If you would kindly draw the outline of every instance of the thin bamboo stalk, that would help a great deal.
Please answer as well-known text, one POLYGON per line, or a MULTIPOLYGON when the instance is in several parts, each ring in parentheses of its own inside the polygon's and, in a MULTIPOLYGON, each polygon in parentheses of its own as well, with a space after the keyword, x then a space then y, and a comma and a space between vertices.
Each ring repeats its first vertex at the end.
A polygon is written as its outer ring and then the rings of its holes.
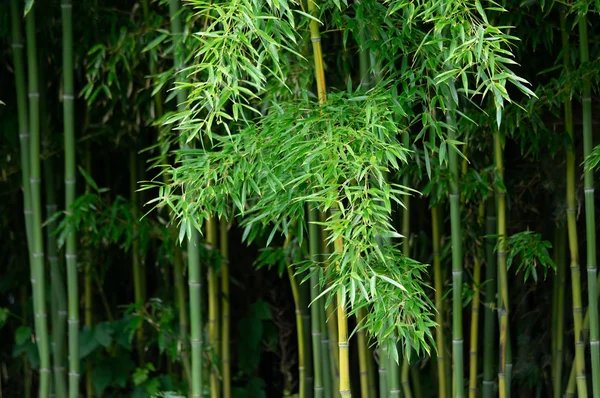
POLYGON ((220 246, 222 262, 221 269, 221 289, 222 293, 221 304, 221 315, 222 319, 221 326, 221 331, 222 335, 221 340, 221 352, 223 387, 223 398, 231 398, 231 379, 230 356, 230 320, 229 316, 230 312, 229 275, 229 254, 228 224, 225 218, 220 218, 220 246))
POLYGON ((494 244, 493 240, 490 236, 494 235, 497 222, 495 212, 495 205, 489 196, 487 200, 486 231, 487 238, 485 243, 486 261, 486 281, 484 313, 484 346, 483 369, 483 383, 482 394, 483 398, 492 398, 494 395, 494 370, 495 352, 494 348, 495 340, 495 324, 497 315, 494 310, 496 307, 495 303, 496 289, 497 285, 496 280, 497 275, 496 258, 493 253, 494 249, 494 244))
POLYGON ((434 299, 436 311, 436 321, 437 325, 436 332, 437 365, 438 377, 438 398, 446 398, 447 394, 447 384, 445 368, 445 341, 443 325, 444 324, 443 315, 443 287, 440 256, 440 246, 441 240, 439 228, 440 223, 437 205, 431 207, 432 229, 433 251, 433 265, 434 281, 435 297, 434 299))
POLYGON ((34 293, 34 307, 36 322, 36 337, 40 359, 40 375, 39 394, 40 398, 47 398, 50 393, 50 374, 51 370, 45 292, 44 250, 42 226, 42 202, 40 188, 41 184, 40 149, 39 93, 37 59, 37 44, 35 26, 35 4, 26 16, 26 38, 29 90, 30 164, 30 179, 32 214, 32 276, 31 280, 34 293))
MULTIPOLYGON (((66 354, 66 348, 65 344, 67 309, 66 297, 58 253, 58 246, 56 232, 56 222, 52 222, 47 224, 47 256, 50 267, 51 276, 52 300, 52 319, 53 355, 53 381, 55 395, 58 397, 66 397, 68 393, 65 370, 66 354)), ((54 159, 50 157, 45 160, 44 168, 46 184, 45 185, 47 217, 50 218, 56 214, 58 210, 54 179, 54 159)))
MULTIPOLYGON (((497 223, 498 245, 497 255, 498 257, 498 277, 500 288, 500 304, 498 309, 500 316, 500 346, 499 344, 500 367, 498 375, 499 379, 499 394, 500 398, 507 398, 509 393, 510 387, 506 381, 507 365, 508 331, 508 314, 509 310, 508 297, 508 281, 506 261, 506 217, 505 194, 498 184, 496 189, 497 211, 497 223)), ((496 131, 494 134, 494 145, 496 166, 498 177, 502 183, 504 173, 503 162, 503 151, 500 132, 496 131)))
POLYGON ((386 350, 387 357, 386 360, 387 376, 387 380, 388 396, 393 397, 399 397, 402 393, 400 381, 400 367, 399 362, 394 359, 392 354, 389 351, 389 349, 386 350))
MULTIPOLYGON (((323 366, 323 360, 321 356, 322 349, 321 344, 322 335, 321 332, 321 319, 320 312, 323 308, 323 303, 321 299, 316 299, 319 295, 319 276, 315 267, 312 267, 310 281, 310 300, 311 298, 310 314, 312 337, 312 353, 314 381, 314 398, 323 398, 324 389, 323 372, 327 369, 323 366)), ((314 209, 309 209, 308 213, 309 247, 310 259, 316 264, 319 260, 320 246, 319 248, 320 232, 318 224, 318 212, 314 209)))
MULTIPOLYGON (((190 311, 190 333, 191 355, 191 368, 190 389, 192 398, 199 398, 203 396, 203 373, 202 354, 203 350, 202 315, 202 268, 199 256, 199 232, 194 228, 191 234, 188 238, 187 244, 188 260, 188 276, 190 311)), ((174 62, 175 70, 179 71, 183 68, 185 56, 182 45, 182 19, 180 13, 180 4, 179 0, 169 0, 169 14, 171 21, 171 33, 175 39, 174 62)), ((187 90, 183 89, 178 89, 177 94, 178 111, 186 108, 184 103, 187 99, 187 90)), ((180 328, 183 319, 180 316, 180 328)), ((185 296, 181 292, 179 297, 185 296)), ((185 333, 187 334, 187 327, 185 333)))
POLYGON ((566 267, 565 258, 565 248, 566 238, 565 229, 561 226, 557 225, 555 229, 556 238, 555 251, 555 263, 557 267, 556 283, 557 287, 556 292, 556 318, 553 326, 555 339, 554 348, 554 352, 552 369, 553 385, 553 398, 560 398, 562 393, 562 372, 564 360, 563 354, 564 338, 564 312, 565 280, 566 267))
MULTIPOLYGON (((411 242, 410 237, 411 233, 410 214, 411 205, 410 196, 407 196, 404 201, 404 206, 402 218, 402 235, 404 236, 403 249, 403 255, 408 258, 410 257, 411 242)), ((412 392, 409 379, 409 373, 410 367, 407 355, 404 355, 401 373, 401 381, 402 389, 405 398, 412 398, 412 392)), ((403 145, 405 148, 409 148, 410 142, 409 131, 407 130, 403 135, 403 145)), ((406 172, 402 182, 406 186, 410 185, 409 177, 406 172)))
MULTIPOLYGON (((333 373, 331 364, 332 360, 330 339, 328 329, 326 322, 326 315, 324 305, 324 300, 321 300, 321 304, 318 308, 319 323, 321 338, 320 343, 321 349, 323 389, 324 397, 332 397, 334 389, 333 384, 333 373)), ((318 278, 322 281, 323 275, 322 270, 319 270, 318 278)))
MULTIPOLYGON (((140 248, 137 223, 134 223, 131 251, 134 292, 134 299, 136 307, 144 304, 142 276, 143 274, 140 260, 140 248)), ((129 151, 129 165, 130 199, 132 203, 132 218, 137 221, 137 173, 138 171, 136 153, 135 148, 129 151)), ((136 348, 140 362, 144 363, 144 333, 142 324, 140 324, 136 331, 136 348)))
MULTIPOLYGON (((459 398, 464 397, 463 343, 462 310, 462 280, 463 276, 462 253, 462 234, 460 208, 460 195, 458 185, 458 167, 457 150, 452 147, 449 151, 449 167, 451 176, 450 183, 449 196, 451 215, 450 214, 451 228, 452 254, 453 296, 453 338, 452 342, 453 348, 453 382, 454 397, 459 398)), ((448 93, 448 112, 446 116, 448 124, 450 126, 448 133, 449 139, 455 139, 456 135, 456 124, 454 118, 454 104, 448 93)))
POLYGON ((305 393, 307 398, 312 398, 314 393, 314 374, 313 367, 311 327, 310 318, 310 309, 309 311, 311 289, 308 283, 299 283, 303 276, 299 275, 297 276, 298 282, 297 281, 300 294, 300 301, 302 313, 303 339, 304 358, 305 370, 304 374, 305 380, 305 393))
MULTIPOLYGON (((593 398, 600 398, 600 330, 598 310, 598 287, 596 282, 597 274, 595 209, 594 200, 594 178, 593 171, 585 167, 584 174, 584 187, 585 201, 587 262, 588 292, 590 315, 590 348, 592 371, 593 398)), ((587 159, 593 149, 591 84, 589 78, 584 78, 583 83, 582 97, 584 158, 587 159)), ((588 26, 587 14, 579 16, 578 24, 579 30, 580 56, 582 65, 589 62, 588 26)))
MULTIPOLYGON (((359 354, 359 371, 360 383, 361 397, 369 397, 368 363, 368 357, 369 353, 367 341, 364 330, 359 326, 359 328, 356 333, 357 333, 357 338, 359 354)), ((357 317, 358 325, 362 325, 363 321, 364 323, 365 312, 364 308, 360 308, 358 312, 357 317)))
MULTIPOLYGON (((585 345, 582 332, 582 314, 583 310, 582 305, 581 283, 576 220, 575 175, 575 155, 573 145, 573 129, 572 106, 571 101, 567 99, 564 103, 565 121, 565 126, 571 140, 571 144, 566 148, 567 188, 567 216, 569 243, 571 258, 570 268, 571 272, 572 295, 574 326, 575 350, 576 364, 577 388, 579 397, 583 398, 587 397, 587 388, 585 372, 585 345)), ((568 48, 569 44, 568 33, 566 27, 566 18, 565 14, 561 12, 561 27, 563 48, 568 48)))
MULTIPOLYGON (((471 311, 471 328, 470 345, 469 386, 469 398, 476 398, 477 394, 478 342, 479 316, 480 306, 480 293, 481 271, 481 259, 479 253, 475 253, 474 258, 473 285, 473 295, 471 311)), ((483 202, 479 205, 478 212, 478 226, 481 226, 485 211, 484 203, 483 202)))
MULTIPOLYGON (((220 395, 220 385, 219 374, 217 366, 219 356, 218 353, 218 336, 219 332, 218 315, 219 311, 218 292, 218 278, 212 263, 208 268, 207 278, 208 282, 208 331, 209 345, 215 359, 211 363, 210 382, 211 398, 218 398, 220 395)), ((206 242, 211 250, 216 248, 217 242, 217 236, 216 221, 214 217, 210 217, 207 221, 206 226, 206 242)))
MULTIPOLYGON (((188 319, 188 313, 186 307, 186 298, 183 274, 183 264, 181 248, 177 244, 174 248, 174 264, 173 276, 175 288, 175 299, 177 303, 179 320, 179 336, 181 343, 181 360, 183 365, 184 375, 185 379, 191 384, 191 368, 189 356, 189 340, 188 331, 189 326, 188 319)), ((177 231, 173 231, 174 236, 177 231)))
MULTIPOLYGON (((61 0, 63 36, 63 105, 65 164, 64 169, 65 191, 65 209, 68 215, 76 194, 75 134, 74 115, 74 77, 73 54, 72 23, 72 0, 61 0)), ((75 233, 69 233, 66 238, 66 247, 65 254, 67 273, 68 318, 69 393, 69 398, 79 398, 79 373, 80 369, 79 358, 79 296, 77 266, 77 249, 75 233)))
POLYGON ((373 349, 368 349, 367 367, 368 389, 368 393, 367 398, 376 398, 377 394, 377 388, 375 374, 375 369, 373 349))
MULTIPOLYGON (((91 249, 89 246, 89 235, 87 230, 83 232, 85 237, 84 240, 88 245, 84 259, 84 326, 91 330, 93 327, 93 321, 92 317, 93 313, 92 292, 92 258, 91 249)), ((88 361, 86 364, 86 372, 85 376, 86 380, 86 396, 90 398, 94 396, 92 370, 92 363, 88 361)), ((91 166, 91 153, 89 141, 86 143, 85 164, 85 169, 89 176, 92 173, 91 166)), ((90 192, 89 184, 86 183, 85 188, 86 193, 90 192)))

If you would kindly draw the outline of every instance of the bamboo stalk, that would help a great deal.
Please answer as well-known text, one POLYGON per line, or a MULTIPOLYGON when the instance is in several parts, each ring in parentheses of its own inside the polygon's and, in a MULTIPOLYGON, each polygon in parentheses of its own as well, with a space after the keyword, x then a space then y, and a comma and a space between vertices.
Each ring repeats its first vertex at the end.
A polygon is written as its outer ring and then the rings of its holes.
POLYGON ((563 354, 564 338, 564 308, 565 286, 565 275, 566 271, 565 256, 565 245, 566 241, 565 230, 562 226, 556 226, 555 263, 557 267, 556 283, 557 287, 556 294, 556 313, 554 325, 555 331, 554 333, 556 341, 553 345, 554 347, 554 352, 552 369, 553 385, 553 398, 560 398, 562 393, 562 372, 564 360, 563 354))
MULTIPOLYGON (((322 337, 321 330, 321 319, 320 312, 323 308, 323 301, 317 298, 319 294, 319 276, 315 267, 312 267, 310 281, 310 297, 311 301, 310 314, 312 337, 312 353, 314 381, 314 398, 323 398, 324 388, 323 373, 326 369, 323 365, 321 341, 322 337)), ((315 264, 320 260, 318 258, 320 250, 319 244, 320 234, 319 226, 317 225, 318 219, 318 215, 316 209, 309 209, 308 213, 309 245, 310 260, 315 264)))
MULTIPOLYGON (((58 245, 56 233, 56 222, 52 222, 47 224, 47 256, 50 267, 51 277, 51 287, 52 291, 51 295, 52 313, 51 321, 53 342, 53 374, 54 392, 57 397, 66 397, 68 393, 65 370, 66 352, 65 342, 66 332, 67 308, 66 297, 58 253, 58 245)), ((46 184, 45 185, 47 217, 50 218, 56 214, 58 210, 56 199, 54 176, 54 162, 51 156, 45 162, 44 168, 46 184)))
POLYGON ((496 308, 495 301, 497 283, 496 280, 497 275, 496 258, 493 253, 494 249, 494 244, 493 240, 490 236, 494 235, 497 223, 493 201, 488 197, 486 221, 486 234, 488 237, 485 242, 486 262, 486 281, 484 313, 484 347, 483 370, 483 383, 482 394, 483 398, 490 398, 494 397, 494 368, 495 352, 494 348, 495 340, 495 330, 496 315, 494 309, 496 308))
MULTIPOLYGON (((220 383, 218 369, 216 364, 219 357, 218 352, 218 338, 219 330, 218 317, 219 309, 217 285, 218 281, 217 273, 215 272, 213 264, 209 264, 207 277, 208 283, 208 331, 209 345, 213 354, 213 358, 216 358, 215 363, 211 361, 210 384, 211 398, 218 398, 220 395, 220 383)), ((214 217, 210 217, 207 221, 206 226, 206 242, 210 250, 215 249, 217 244, 217 236, 216 221, 214 217)))
POLYGON ((42 226, 42 210, 40 164, 40 136, 39 103, 38 71, 37 64, 37 45, 35 23, 35 4, 26 16, 26 38, 29 90, 29 94, 30 162, 30 181, 32 213, 32 257, 33 261, 31 282, 34 293, 34 308, 36 321, 36 338, 40 359, 40 375, 39 394, 40 398, 47 398, 50 393, 50 374, 51 370, 45 292, 44 248, 42 226))
MULTIPOLYGON (((299 388, 298 398, 306 398, 305 358, 304 352, 304 332, 302 316, 302 309, 300 293, 297 281, 296 280, 289 260, 286 256, 286 267, 294 302, 297 333, 298 355, 299 388)), ((284 251, 286 251, 291 241, 291 235, 287 235, 284 245, 284 251)))
MULTIPOLYGON (((329 397, 333 397, 333 372, 331 371, 332 367, 331 348, 330 339, 328 329, 326 322, 326 315, 324 305, 324 300, 321 300, 321 304, 318 308, 319 323, 321 338, 320 342, 321 352, 322 373, 323 385, 323 392, 324 398, 329 397)), ((322 280, 323 276, 322 270, 319 270, 318 280, 322 280)))
MULTIPOLYGON (((473 285, 474 294, 473 295, 471 311, 471 332, 470 341, 469 390, 469 398, 477 398, 477 392, 478 344, 479 315, 480 307, 480 293, 481 271, 481 261, 479 253, 475 253, 474 258, 473 285)), ((478 210, 478 226, 481 226, 485 211, 484 203, 480 203, 478 210)))
MULTIPOLYGON (((183 275, 183 263, 181 249, 177 244, 174 248, 174 257, 173 266, 174 264, 173 276, 175 288, 175 299, 178 307, 179 325, 179 336, 181 343, 181 360, 183 365, 184 377, 191 384, 191 367, 189 357, 189 353, 188 330, 189 326, 188 319, 188 315, 186 307, 186 299, 183 275)), ((177 231, 173 231, 174 236, 177 231)))
POLYGON ((389 390, 389 376, 387 371, 388 359, 389 356, 387 352, 387 348, 386 344, 379 344, 379 364, 378 368, 379 380, 379 398, 387 398, 389 390))
MULTIPOLYGON (((452 254, 453 296, 453 338, 452 342, 453 348, 453 382, 454 397, 459 398, 464 398, 463 342, 462 313, 462 280, 463 276, 462 253, 462 234, 460 208, 460 195, 458 185, 458 167, 457 150, 452 147, 449 151, 449 167, 451 176, 450 183, 449 196, 451 215, 450 214, 451 228, 452 254)), ((454 118, 454 104, 448 93, 447 98, 449 110, 446 116, 448 124, 450 127, 448 133, 449 139, 455 139, 456 135, 456 124, 454 118)))
MULTIPOLYGON (((69 215, 71 205, 75 199, 76 191, 75 138, 74 111, 74 77, 73 54, 72 23, 72 0, 61 0, 63 36, 63 105, 65 164, 64 170, 65 190, 65 210, 69 215)), ((79 373, 80 369, 79 358, 79 296, 77 266, 77 249, 75 233, 68 233, 66 240, 66 248, 65 253, 67 273, 68 297, 69 385, 69 398, 79 398, 79 373)))
POLYGON ((222 319, 221 326, 221 345, 222 374, 223 380, 223 398, 231 398, 231 379, 230 356, 230 320, 229 316, 230 312, 229 275, 229 254, 228 224, 225 218, 220 218, 220 245, 222 262, 221 269, 221 289, 222 293, 221 304, 221 315, 222 319))
POLYGON ((300 294, 300 301, 302 313, 303 338, 304 362, 305 370, 304 374, 305 380, 305 393, 307 398, 312 398, 314 393, 314 374, 313 367, 311 327, 309 307, 311 290, 309 284, 300 282, 302 279, 301 275, 298 275, 298 286, 300 294))
MULTIPOLYGON (((202 268, 199 256, 199 232, 194 228, 191 234, 188 238, 187 244, 188 260, 188 277, 190 308, 190 333, 191 355, 191 368, 190 389, 192 398, 201 398, 203 395, 203 372, 202 355, 203 351, 202 314, 202 268)), ((182 44, 182 22, 180 14, 180 4, 179 0, 169 0, 169 14, 171 21, 171 33, 175 39, 174 62, 175 71, 180 71, 184 65, 184 54, 182 44)), ((184 103, 187 99, 187 90, 180 88, 177 92, 177 106, 180 111, 186 108, 184 103)), ((185 295, 181 292, 180 297, 185 295)), ((180 317, 180 327, 182 321, 180 317)))
POLYGON ((376 398, 377 394, 377 388, 375 376, 374 360, 373 349, 368 349, 367 367, 368 389, 368 393, 367 398, 376 398))
MULTIPOLYGON (((571 144, 566 148, 567 186, 567 216, 569 243, 571 258, 570 268, 571 270, 571 275, 575 346, 577 388, 579 397, 583 398, 587 397, 587 389, 585 371, 585 343, 583 339, 582 328, 582 302, 581 285, 576 218, 575 177, 575 155, 573 145, 573 129, 572 106, 571 101, 567 99, 564 103, 565 121, 565 126, 571 140, 571 144)), ((561 27, 563 48, 568 48, 568 34, 566 28, 566 16, 561 11, 561 27)))
POLYGON ((359 349, 359 373, 360 383, 361 397, 369 397, 368 363, 368 355, 369 353, 367 341, 364 330, 361 326, 364 321, 365 313, 364 308, 360 308, 357 315, 358 328, 357 332, 358 351, 359 349))
MULTIPOLYGON (((600 398, 600 330, 598 310, 598 288, 596 280, 597 274, 595 209, 594 198, 594 176, 593 171, 586 167, 584 171, 584 188, 585 200, 587 263, 588 292, 590 315, 590 345, 592 372, 593 398, 600 398)), ((584 159, 588 158, 593 148, 591 83, 589 78, 584 78, 582 96, 584 159)), ((588 26, 587 14, 579 16, 578 22, 581 64, 585 64, 589 62, 588 26)))
MULTIPOLYGON (((402 235, 404 236, 403 249, 403 255, 408 258, 410 257, 411 240, 410 239, 411 232, 410 217, 411 204, 410 197, 408 195, 404 201, 404 206, 402 218, 402 235)), ((412 398, 412 392, 409 380, 409 374, 410 366, 408 360, 408 353, 405 353, 401 371, 401 381, 402 389, 405 398, 412 398)), ((410 144, 409 130, 403 133, 403 146, 408 149, 410 144)), ((404 186, 409 186, 409 177, 406 172, 403 179, 404 186)))
POLYGON ((441 240, 439 228, 440 223, 437 206, 431 206, 433 252, 433 263, 434 283, 435 295, 436 321, 437 325, 436 332, 437 365, 438 377, 438 398, 446 398, 447 394, 447 384, 445 368, 445 340, 443 326, 443 287, 440 256, 440 246, 441 240))

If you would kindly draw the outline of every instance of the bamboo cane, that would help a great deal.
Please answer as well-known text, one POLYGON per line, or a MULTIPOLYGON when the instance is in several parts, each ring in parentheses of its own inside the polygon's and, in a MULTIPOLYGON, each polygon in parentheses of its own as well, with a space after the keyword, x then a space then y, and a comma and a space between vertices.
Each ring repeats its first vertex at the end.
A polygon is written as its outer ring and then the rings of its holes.
POLYGON ((446 398, 447 394, 447 384, 445 368, 445 340, 443 326, 443 287, 440 256, 440 245, 441 241, 439 227, 440 223, 437 206, 433 206, 431 210, 433 251, 433 267, 434 279, 436 318, 437 327, 436 330, 436 338, 438 382, 438 398, 446 398))
MULTIPOLYGON (((600 398, 600 331, 597 295, 598 296, 596 254, 596 236, 594 190, 594 178, 593 171, 586 167, 584 171, 584 188, 585 200, 587 263, 588 291, 590 315, 590 339, 592 374, 593 398, 600 398)), ((593 148, 593 135, 592 130, 593 126, 592 113, 591 84, 589 78, 584 78, 582 96, 584 159, 588 158, 593 148)), ((589 63, 588 25, 587 15, 579 15, 578 22, 581 64, 589 63)))
POLYGON ((565 246, 566 240, 565 229, 561 226, 556 225, 556 232, 555 257, 555 263, 557 267, 556 283, 557 287, 556 294, 556 313, 554 325, 555 330, 554 334, 556 340, 554 344, 553 369, 552 375, 553 379, 553 398, 560 398, 562 393, 562 372, 564 360, 563 354, 564 338, 564 308, 565 286, 565 274, 566 270, 565 257, 565 246))
POLYGON ((496 258, 493 252, 494 245, 492 236, 495 232, 497 222, 495 212, 495 205, 489 196, 487 200, 486 231, 487 238, 485 243, 486 261, 486 281, 484 315, 484 348, 483 371, 483 383, 482 394, 483 398, 492 398, 494 395, 494 367, 495 351, 493 347, 495 343, 495 329, 496 315, 494 309, 496 308, 495 301, 497 282, 496 258))
MULTIPOLYGON (((312 267, 310 281, 311 306, 310 306, 312 338, 312 351, 314 382, 314 398, 323 398, 324 388, 322 374, 325 370, 321 356, 321 327, 320 322, 321 320, 320 311, 323 307, 322 299, 317 300, 319 293, 319 276, 315 267, 312 267)), ((310 258, 315 264, 317 263, 320 249, 319 244, 320 235, 319 226, 317 225, 318 219, 318 215, 316 209, 309 209, 308 214, 309 222, 308 226, 309 232, 309 248, 310 258)))
MULTIPOLYGON (((476 398, 477 394, 478 340, 479 319, 480 301, 481 264, 480 253, 475 253, 474 258, 473 285, 473 295, 471 311, 471 328, 470 345, 469 386, 469 398, 476 398)), ((483 202, 479 205, 478 212, 478 226, 481 227, 485 211, 484 203, 483 202)))
MULTIPOLYGON (((187 244, 188 258, 188 277, 190 308, 190 329, 191 351, 191 377, 190 381, 191 385, 190 389, 192 398, 199 398, 203 396, 203 375, 202 354, 203 350, 202 329, 202 269, 199 254, 199 234, 197 230, 193 229, 191 234, 188 238, 187 244)), ((175 42, 174 61, 175 70, 180 71, 184 65, 184 54, 182 44, 182 35, 183 31, 180 13, 180 4, 179 0, 169 0, 169 14, 171 21, 171 33, 174 37, 175 42)), ((182 110, 186 107, 184 103, 187 99, 187 90, 183 89, 179 89, 177 93, 178 110, 182 110)))
MULTIPOLYGON (((402 235, 404 236, 403 249, 403 255, 408 258, 410 257, 410 250, 411 246, 410 239, 411 230, 410 219, 410 213, 411 203, 410 198, 408 195, 404 201, 404 206, 402 218, 402 235)), ((402 389, 405 398, 412 398, 412 392, 409 380, 409 373, 410 367, 407 355, 404 355, 401 373, 401 381, 402 389)), ((410 144, 409 130, 403 133, 403 146, 408 149, 410 144)), ((404 186, 409 186, 409 177, 406 172, 403 181, 404 186)))
POLYGON ((221 269, 221 289, 222 293, 221 306, 221 315, 222 319, 221 326, 221 331, 222 335, 221 342, 221 353, 223 385, 223 398, 231 398, 231 379, 230 356, 230 320, 229 316, 230 312, 229 275, 229 257, 228 253, 229 249, 228 228, 228 224, 225 218, 221 218, 220 223, 220 245, 222 262, 221 269))
MULTIPOLYGON (((218 360, 219 356, 218 343, 219 328, 218 317, 219 310, 218 293, 218 280, 217 273, 214 269, 214 267, 211 263, 208 268, 208 273, 207 277, 208 285, 208 332, 209 344, 213 353, 213 358, 218 360)), ((206 226, 206 242, 210 250, 215 249, 217 242, 217 236, 216 221, 214 217, 210 217, 207 221, 206 226)), ((220 395, 220 383, 217 365, 211 361, 210 384, 211 398, 218 398, 220 395)))
POLYGON ((39 394, 40 398, 47 398, 50 393, 50 374, 51 370, 45 292, 44 248, 42 226, 42 210, 40 164, 40 136, 39 103, 38 71, 37 64, 37 44, 35 26, 35 4, 26 16, 26 38, 29 90, 30 166, 30 181, 32 213, 32 275, 31 281, 34 294, 34 307, 36 322, 36 337, 40 359, 40 377, 39 394))

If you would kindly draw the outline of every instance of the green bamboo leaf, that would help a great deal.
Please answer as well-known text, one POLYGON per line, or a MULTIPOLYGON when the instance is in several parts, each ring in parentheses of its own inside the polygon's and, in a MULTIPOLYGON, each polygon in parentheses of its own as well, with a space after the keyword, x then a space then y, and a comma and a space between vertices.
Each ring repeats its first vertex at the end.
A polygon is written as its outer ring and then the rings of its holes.
POLYGON ((24 16, 27 16, 28 14, 31 10, 34 4, 34 0, 26 0, 24 10, 24 16))

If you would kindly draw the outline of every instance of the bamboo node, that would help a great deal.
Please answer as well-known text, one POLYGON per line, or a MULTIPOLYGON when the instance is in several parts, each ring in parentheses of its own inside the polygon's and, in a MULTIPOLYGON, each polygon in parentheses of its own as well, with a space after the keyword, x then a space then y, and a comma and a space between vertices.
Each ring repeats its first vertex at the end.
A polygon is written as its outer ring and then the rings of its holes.
POLYGON ((69 178, 65 178, 64 181, 65 184, 75 184, 76 180, 74 179, 69 178))
POLYGON ((30 179, 30 183, 40 183, 41 181, 42 180, 38 177, 31 177, 30 179))
POLYGON ((203 285, 199 282, 188 282, 188 285, 194 287, 200 287, 203 285))
POLYGON ((378 373, 383 374, 383 373, 387 373, 387 370, 385 369, 378 369, 378 373))
POLYGON ((44 253, 42 252, 35 252, 31 255, 35 258, 36 257, 43 257, 44 255, 44 253))
POLYGON ((24 47, 22 43, 14 43, 14 41, 11 45, 11 46, 13 49, 16 48, 22 48, 24 47))
POLYGON ((338 347, 342 348, 346 348, 350 346, 349 345, 347 342, 339 342, 338 345, 338 347))
POLYGON ((77 255, 76 254, 68 253, 64 256, 68 259, 76 259, 77 257, 77 255))
POLYGON ((312 336, 319 336, 321 335, 320 331, 312 331, 312 336))
POLYGON ((594 193, 595 189, 594 191, 594 188, 586 188, 585 190, 584 188, 584 193, 594 193))
POLYGON ((63 100, 74 100, 74 95, 72 94, 63 94, 63 97, 62 95, 63 100))
POLYGON ((462 344, 464 340, 462 339, 452 339, 452 342, 458 344, 462 344))
POLYGON ((32 210, 30 209, 25 209, 24 212, 25 215, 29 215, 33 214, 32 210))
POLYGON ((311 41, 314 43, 320 43, 321 41, 320 37, 311 37, 311 41))
POLYGON ((449 194, 449 198, 459 198, 459 194, 454 193, 450 193, 452 194, 449 194))
POLYGON ((320 391, 324 390, 324 387, 319 387, 315 386, 314 389, 316 391, 320 391))
POLYGON ((67 316, 68 312, 67 314, 67 311, 63 310, 60 310, 56 312, 59 314, 57 315, 62 316, 67 316))
POLYGON ((582 102, 591 102, 591 97, 583 97, 582 100, 582 102))
POLYGON ((55 372, 63 372, 67 369, 65 367, 61 366, 59 367, 55 367, 53 368, 55 372))
POLYGON ((70 324, 79 324, 79 320, 77 319, 68 319, 67 323, 70 324))
POLYGON ((351 395, 351 391, 348 389, 343 389, 345 390, 340 390, 340 395, 344 396, 345 395, 351 396, 349 395, 351 395))
POLYGON ((401 391, 400 389, 393 389, 395 390, 390 390, 390 394, 397 394, 399 395, 401 391))
POLYGON ((64 4, 66 3, 61 2, 61 9, 72 9, 72 4, 70 3, 64 4))
POLYGON ((28 95, 29 98, 39 98, 39 92, 29 92, 28 95))
POLYGON ((77 372, 70 372, 67 374, 71 377, 78 377, 81 375, 77 372))
POLYGON ((20 134, 19 133, 19 138, 22 139, 28 138, 31 135, 27 132, 24 133, 20 134))
POLYGON ((50 373, 51 371, 51 369, 47 368, 41 368, 39 369, 40 373, 50 373))
POLYGON ((598 340, 592 340, 594 341, 590 341, 590 345, 600 345, 600 341, 598 340))

